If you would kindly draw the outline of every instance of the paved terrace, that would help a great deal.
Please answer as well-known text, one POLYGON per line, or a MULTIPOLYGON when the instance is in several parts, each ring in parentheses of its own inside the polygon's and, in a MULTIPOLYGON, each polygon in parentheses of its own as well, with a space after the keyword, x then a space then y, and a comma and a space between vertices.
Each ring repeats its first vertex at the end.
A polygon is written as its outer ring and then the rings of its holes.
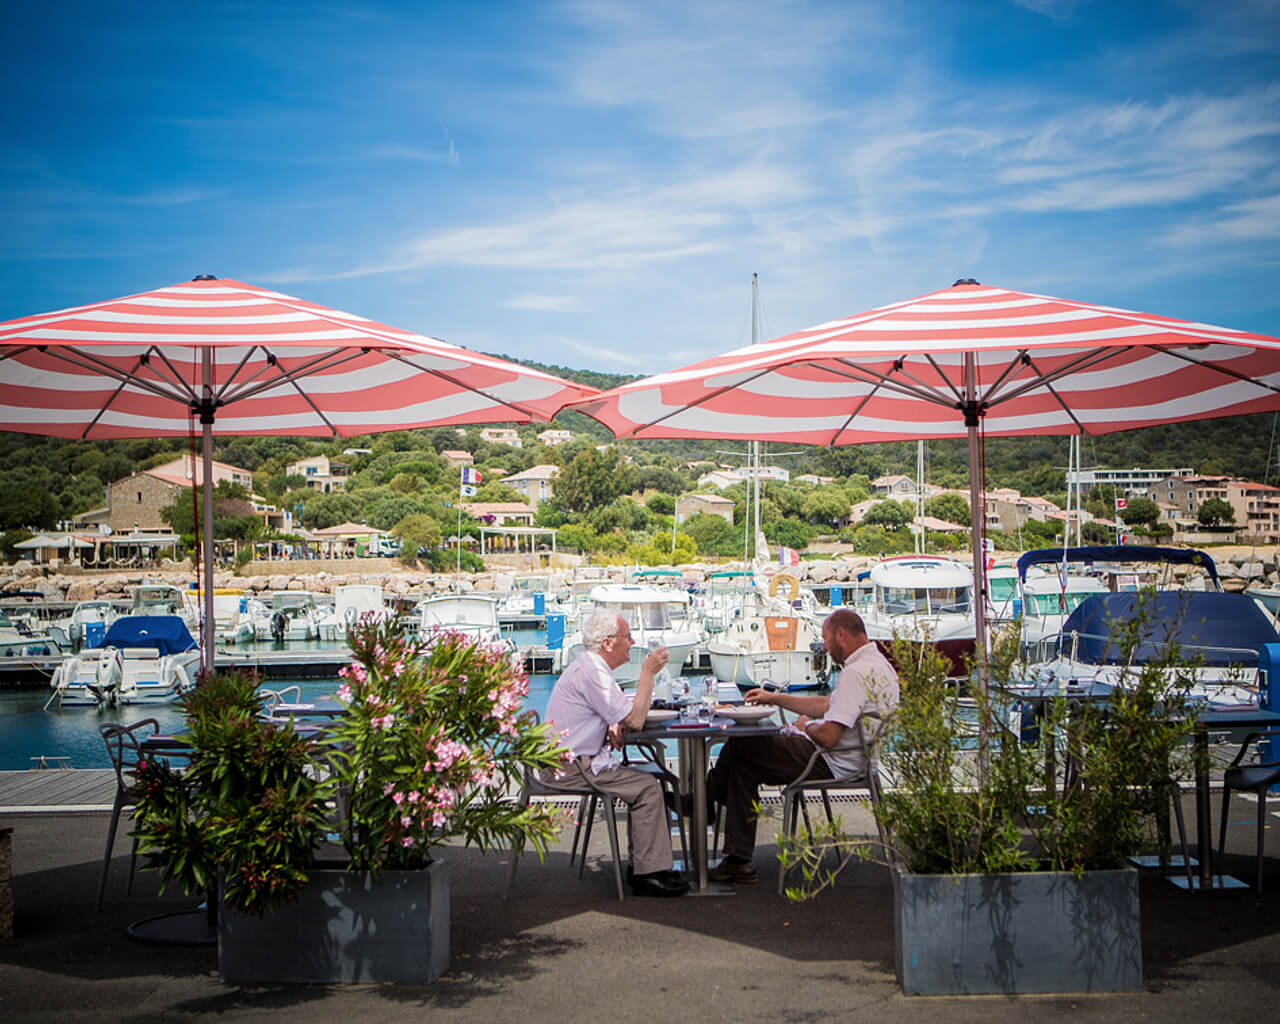
MULTIPOLYGON (((598 827, 583 881, 568 869, 568 836, 544 864, 526 858, 511 903, 500 900, 507 856, 450 849, 453 891, 452 968, 434 987, 227 987, 218 980, 215 949, 143 946, 124 936, 129 921, 193 905, 179 893, 158 894, 154 874, 142 872, 132 898, 123 895, 128 840, 119 839, 104 911, 92 910, 108 814, 94 802, 112 794, 83 772, 65 773, 66 805, 47 795, 19 797, 17 776, 43 773, 7 773, 0 781, 0 825, 13 827, 13 871, 17 907, 15 939, 0 947, 0 1020, 11 1022, 173 1021, 212 1015, 227 1021, 403 1020, 445 1022, 555 1021, 612 1024, 673 1020, 793 1022, 823 1020, 892 1022, 1070 1020, 1273 1021, 1280 1003, 1280 862, 1271 836, 1266 892, 1187 894, 1153 876, 1142 881, 1145 991, 1116 996, 904 998, 893 980, 891 889, 885 868, 861 863, 815 901, 797 905, 775 895, 776 869, 771 847, 760 850, 761 883, 729 897, 615 901, 606 845, 598 827), (35 798, 53 810, 32 810, 35 798)), ((1230 826, 1228 867, 1251 879, 1252 804, 1238 801, 1241 823, 1230 826)), ((862 812, 844 803, 851 822, 862 812)))

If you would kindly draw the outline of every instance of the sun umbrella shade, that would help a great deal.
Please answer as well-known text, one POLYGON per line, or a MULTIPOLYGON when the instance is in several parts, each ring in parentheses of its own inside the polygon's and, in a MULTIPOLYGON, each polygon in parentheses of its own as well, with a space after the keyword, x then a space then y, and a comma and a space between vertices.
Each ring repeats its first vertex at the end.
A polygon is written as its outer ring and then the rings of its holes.
POLYGON ((194 416, 209 415, 222 435, 350 436, 427 426, 550 420, 565 404, 596 392, 544 373, 292 297, 230 280, 199 280, 129 297, 0 323, 0 430, 83 438, 187 436, 194 416), (201 372, 206 352, 210 358, 210 379, 201 372))
POLYGON ((613 389, 576 405, 622 437, 757 440, 839 445, 878 441, 964 437, 980 421, 986 435, 1098 434, 1163 423, 1280 409, 1280 340, 1236 330, 967 283, 827 323, 613 389), (973 367, 972 391, 967 389, 966 361, 973 367))

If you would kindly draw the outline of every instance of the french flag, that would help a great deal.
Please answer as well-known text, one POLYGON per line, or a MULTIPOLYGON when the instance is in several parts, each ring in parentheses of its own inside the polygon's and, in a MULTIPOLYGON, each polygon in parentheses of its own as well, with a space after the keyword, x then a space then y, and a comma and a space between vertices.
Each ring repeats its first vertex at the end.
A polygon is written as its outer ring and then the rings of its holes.
POLYGON ((477 470, 473 468, 472 467, 461 467, 461 483, 464 485, 478 485, 481 481, 481 473, 477 470))
POLYGON ((794 566, 799 564, 799 555, 797 550, 784 546, 780 546, 779 549, 778 559, 780 564, 786 566, 794 566))

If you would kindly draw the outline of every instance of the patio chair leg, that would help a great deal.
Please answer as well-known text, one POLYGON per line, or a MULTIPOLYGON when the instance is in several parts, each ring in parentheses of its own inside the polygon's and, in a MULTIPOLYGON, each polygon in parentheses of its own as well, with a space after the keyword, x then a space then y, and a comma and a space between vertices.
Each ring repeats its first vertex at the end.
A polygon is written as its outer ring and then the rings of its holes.
POLYGON ((1180 799, 1181 791, 1176 783, 1171 783, 1169 788, 1170 794, 1170 801, 1174 814, 1183 861, 1183 865, 1187 880, 1189 890, 1194 885, 1193 874, 1191 867, 1184 818, 1180 799))
POLYGON ((583 827, 584 818, 587 814, 588 797, 584 795, 580 797, 573 839, 571 847, 571 855, 569 863, 571 870, 577 855, 579 841, 583 827))
POLYGON ((829 825, 834 826, 834 816, 827 789, 821 791, 822 800, 829 825))
POLYGON ((1257 846, 1255 891, 1261 896, 1263 882, 1263 863, 1264 841, 1266 814, 1266 785, 1257 789, 1257 809, 1258 813, 1257 826, 1257 846))
MULTIPOLYGON (((579 855, 579 866, 578 875, 579 879, 584 878, 586 856, 598 803, 598 796, 592 795, 588 802, 588 810, 585 820, 582 845, 579 855)), ((610 801, 610 813, 612 810, 612 802, 610 801)))
POLYGON ((118 822, 124 800, 124 794, 118 788, 113 807, 100 875, 96 905, 95 909, 99 911, 102 909, 109 868, 114 846, 118 822))
MULTIPOLYGON (((796 792, 784 790, 783 795, 782 822, 782 836, 786 839, 794 835, 797 823, 796 818, 796 792)), ((779 896, 783 895, 785 890, 786 867, 780 864, 777 891, 779 896)))
POLYGON ((614 801, 609 799, 606 806, 608 834, 610 842, 615 879, 619 901, 623 902, 625 898, 618 840, 614 801))
MULTIPOLYGON (((1215 856, 1214 851, 1209 851, 1212 858, 1213 874, 1222 874, 1222 859, 1225 852, 1225 843, 1231 791, 1224 783, 1223 792, 1223 800, 1220 825, 1218 849, 1215 856)), ((1204 850, 1200 854, 1204 856, 1204 850)))

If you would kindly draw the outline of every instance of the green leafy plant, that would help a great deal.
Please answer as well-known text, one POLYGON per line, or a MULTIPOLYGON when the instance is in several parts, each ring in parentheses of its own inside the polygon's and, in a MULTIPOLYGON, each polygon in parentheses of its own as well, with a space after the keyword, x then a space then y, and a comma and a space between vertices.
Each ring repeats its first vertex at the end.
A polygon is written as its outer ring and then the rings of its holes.
POLYGON ((406 636, 392 624, 362 621, 347 636, 354 656, 337 696, 349 706, 332 730, 335 774, 350 806, 340 834, 353 869, 415 868, 430 862, 433 848, 453 837, 485 849, 497 844, 531 844, 541 856, 561 825, 560 815, 546 804, 521 807, 506 796, 520 785, 524 771, 561 766, 565 755, 549 727, 520 709, 527 692, 527 675, 513 664, 509 651, 452 631, 440 632, 428 642, 406 636))
POLYGON ((138 797, 134 833, 150 867, 161 871, 162 887, 175 881, 187 892, 214 889, 223 870, 225 905, 241 911, 261 913, 287 902, 305 884, 314 846, 322 840, 332 785, 317 778, 318 748, 307 739, 265 719, 256 677, 234 672, 212 674, 183 699, 191 750, 187 766, 179 771, 158 758, 141 762, 137 774, 138 797))
POLYGON ((508 797, 526 771, 561 766, 566 755, 549 728, 521 709, 528 678, 505 651, 452 631, 425 642, 404 636, 393 624, 359 621, 347 636, 354 655, 337 697, 349 707, 319 739, 307 739, 281 721, 265 718, 256 678, 232 672, 214 674, 184 698, 190 761, 181 770, 156 759, 144 761, 136 772, 138 797, 134 831, 149 866, 161 872, 163 886, 175 881, 187 892, 215 890, 221 872, 224 904, 234 910, 264 914, 293 899, 305 883, 328 834, 339 836, 351 870, 416 869, 431 863, 434 848, 453 838, 481 847, 530 844, 541 856, 563 823, 561 813, 545 803, 523 808, 508 797))
POLYGON ((1082 871, 1117 867, 1155 841, 1167 849, 1168 837, 1163 823, 1174 782, 1191 774, 1194 709, 1187 696, 1199 661, 1187 658, 1171 639, 1158 647, 1154 658, 1137 665, 1133 654, 1150 639, 1150 604, 1140 601, 1132 618, 1112 624, 1111 637, 1123 669, 1108 700, 1099 703, 1069 701, 1064 694, 1048 701, 1034 721, 1007 683, 1028 670, 1016 662, 1017 627, 997 636, 989 653, 987 685, 960 697, 944 656, 930 644, 894 644, 901 683, 901 701, 877 739, 885 790, 875 817, 886 842, 844 835, 840 823, 807 835, 779 838, 780 858, 787 869, 797 869, 799 884, 788 893, 803 899, 825 888, 849 863, 859 859, 890 861, 918 874, 961 874, 1040 870, 1082 871))

